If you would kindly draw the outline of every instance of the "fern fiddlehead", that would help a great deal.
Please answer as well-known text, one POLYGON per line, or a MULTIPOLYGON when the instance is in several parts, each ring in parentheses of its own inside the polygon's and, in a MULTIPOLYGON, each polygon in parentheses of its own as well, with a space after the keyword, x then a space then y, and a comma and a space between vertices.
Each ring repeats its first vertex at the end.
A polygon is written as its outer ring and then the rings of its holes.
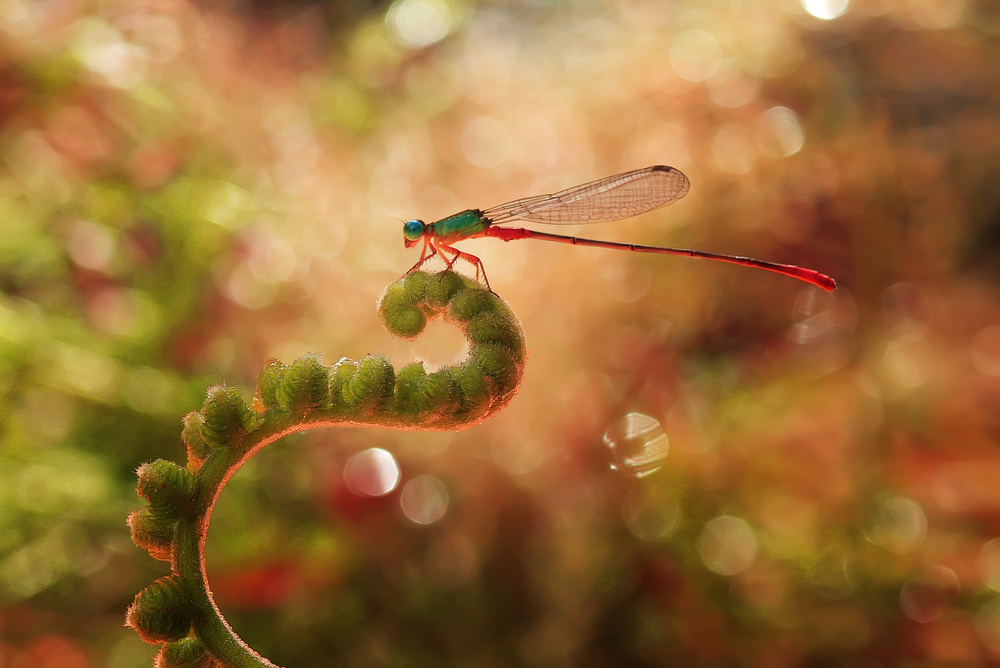
POLYGON ((421 363, 410 363, 397 372, 383 356, 370 356, 358 361, 345 358, 328 366, 311 354, 286 365, 274 360, 267 362, 258 375, 256 393, 249 406, 237 390, 223 385, 210 388, 202 409, 185 417, 182 437, 188 456, 186 467, 162 459, 140 466, 138 492, 148 504, 128 519, 134 542, 156 558, 171 562, 171 573, 140 591, 127 614, 127 622, 146 642, 163 644, 155 664, 160 668, 260 667, 274 665, 243 642, 227 623, 211 597, 204 557, 205 540, 215 500, 233 473, 259 449, 289 433, 320 427, 362 425, 421 430, 462 429, 483 421, 507 405, 519 387, 525 360, 524 339, 517 320, 502 299, 482 286, 451 271, 433 275, 415 271, 387 287, 378 305, 382 324, 397 337, 416 338, 431 318, 442 317, 460 327, 472 347, 465 362, 428 373, 421 363))

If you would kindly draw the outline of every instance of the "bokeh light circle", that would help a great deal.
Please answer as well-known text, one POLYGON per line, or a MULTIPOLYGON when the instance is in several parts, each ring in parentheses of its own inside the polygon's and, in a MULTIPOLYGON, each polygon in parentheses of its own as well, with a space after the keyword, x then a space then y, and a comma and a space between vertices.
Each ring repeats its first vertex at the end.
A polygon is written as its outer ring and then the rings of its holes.
POLYGON ((776 158, 784 158, 799 152, 803 147, 805 139, 803 130, 797 114, 792 110, 783 106, 777 106, 770 109, 761 116, 758 127, 757 138, 759 147, 766 155, 776 158))
POLYGON ((670 535, 678 526, 680 515, 680 506, 676 496, 666 489, 655 487, 633 489, 626 497, 622 505, 622 517, 625 525, 632 534, 643 540, 654 541, 670 535))
POLYGON ((691 29, 677 36, 671 47, 669 56, 672 67, 678 76, 689 81, 699 82, 707 80, 714 75, 719 68, 722 58, 722 52, 718 39, 710 32, 698 29, 691 29))
POLYGON ((758 550, 758 543, 754 531, 746 521, 736 517, 724 515, 710 520, 705 526, 697 541, 698 551, 705 566, 710 570, 720 575, 731 576, 746 570, 755 562, 758 550))
POLYGON ((900 605, 905 615, 914 621, 926 623, 940 617, 959 596, 961 589, 958 577, 952 569, 941 566, 935 566, 908 581, 903 587, 900 594, 900 605))
POLYGON ((817 18, 825 20, 831 20, 840 16, 847 11, 849 4, 849 0, 801 0, 803 8, 811 15, 817 18))
POLYGON ((881 501, 876 508, 869 525, 868 536, 869 540, 897 554, 912 552, 923 543, 927 533, 927 520, 921 505, 911 499, 900 497, 893 497, 881 501))
POLYGON ((400 498, 400 505, 405 516, 414 523, 424 525, 435 523, 445 515, 449 504, 449 496, 443 483, 437 478, 427 475, 422 475, 412 479, 404 485, 400 498))
POLYGON ((657 420, 641 413, 634 412, 627 415, 609 428, 605 433, 603 439, 604 443, 611 453, 613 461, 611 468, 638 477, 643 477, 657 471, 668 454, 669 444, 665 432, 657 420))
POLYGON ((376 497, 385 495, 393 491, 399 483, 400 477, 400 470, 394 457, 388 451, 378 448, 372 448, 358 453, 349 458, 343 470, 343 477, 347 486, 351 491, 360 496, 376 497))
POLYGON ((392 5, 386 17, 386 22, 395 40, 402 45, 414 48, 422 48, 435 43, 446 37, 451 30, 454 19, 448 5, 438 0, 400 0, 392 5))

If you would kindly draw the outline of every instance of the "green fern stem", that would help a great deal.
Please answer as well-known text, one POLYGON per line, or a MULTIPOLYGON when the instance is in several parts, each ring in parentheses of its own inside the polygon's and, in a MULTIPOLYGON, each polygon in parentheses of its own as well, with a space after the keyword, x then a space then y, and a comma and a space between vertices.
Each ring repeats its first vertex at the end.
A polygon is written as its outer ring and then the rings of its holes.
POLYGON ((461 430, 487 419, 508 404, 519 387, 525 360, 525 347, 518 321, 503 301, 488 289, 451 271, 435 275, 415 271, 387 287, 378 305, 382 324, 395 335, 414 339, 432 318, 442 317, 460 327, 471 346, 466 361, 428 373, 421 363, 407 364, 397 372, 383 356, 371 356, 359 361, 344 358, 332 365, 323 365, 318 356, 308 355, 287 365, 272 359, 258 374, 255 398, 249 406, 238 391, 224 385, 211 388, 202 409, 185 417, 182 438, 189 454, 186 468, 162 459, 140 467, 138 492, 149 504, 129 517, 133 540, 156 558, 170 561, 172 573, 142 590, 127 613, 127 622, 146 641, 163 645, 157 660, 158 668, 228 666, 243 668, 275 665, 251 649, 232 630, 212 600, 204 560, 204 546, 214 503, 232 474, 259 449, 289 433, 320 427, 359 425, 421 430, 461 430))

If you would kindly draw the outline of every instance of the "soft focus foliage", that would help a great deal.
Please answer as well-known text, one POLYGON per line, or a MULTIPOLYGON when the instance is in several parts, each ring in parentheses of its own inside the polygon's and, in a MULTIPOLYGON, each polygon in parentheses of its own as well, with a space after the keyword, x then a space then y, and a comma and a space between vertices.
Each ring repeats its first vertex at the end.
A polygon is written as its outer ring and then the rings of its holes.
POLYGON ((691 177, 691 194, 668 209, 618 224, 571 230, 578 235, 742 254, 814 268, 834 276, 842 288, 830 295, 766 273, 700 261, 521 242, 471 241, 461 247, 482 257, 492 285, 521 319, 530 353, 521 392, 505 412, 468 432, 423 434, 369 429, 329 430, 283 440, 262 451, 233 479, 219 503, 208 544, 208 568, 219 606, 250 645, 281 665, 468 665, 660 665, 694 659, 779 665, 846 661, 988 663, 1000 660, 1000 297, 1000 47, 1000 10, 992 0, 686 0, 336 3, 8 1, 0 9, 0 665, 144 666, 155 652, 121 623, 136 592, 168 571, 131 543, 124 519, 137 507, 135 468, 142 462, 182 458, 181 416, 203 404, 205 388, 225 381, 246 395, 267 358, 388 356, 396 368, 418 359, 431 367, 463 359, 459 334, 442 324, 411 344, 383 331, 373 306, 380 292, 418 259, 403 248, 400 219, 433 219, 651 164, 671 164, 691 177))

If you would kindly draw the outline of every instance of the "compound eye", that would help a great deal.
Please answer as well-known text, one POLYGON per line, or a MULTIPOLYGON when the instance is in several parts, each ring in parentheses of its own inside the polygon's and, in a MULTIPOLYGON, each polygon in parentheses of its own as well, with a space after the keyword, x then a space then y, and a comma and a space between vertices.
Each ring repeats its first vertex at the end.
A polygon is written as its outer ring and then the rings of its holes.
POLYGON ((417 241, 423 235, 425 226, 423 222, 419 220, 412 220, 405 223, 403 227, 404 238, 411 241, 417 241))

